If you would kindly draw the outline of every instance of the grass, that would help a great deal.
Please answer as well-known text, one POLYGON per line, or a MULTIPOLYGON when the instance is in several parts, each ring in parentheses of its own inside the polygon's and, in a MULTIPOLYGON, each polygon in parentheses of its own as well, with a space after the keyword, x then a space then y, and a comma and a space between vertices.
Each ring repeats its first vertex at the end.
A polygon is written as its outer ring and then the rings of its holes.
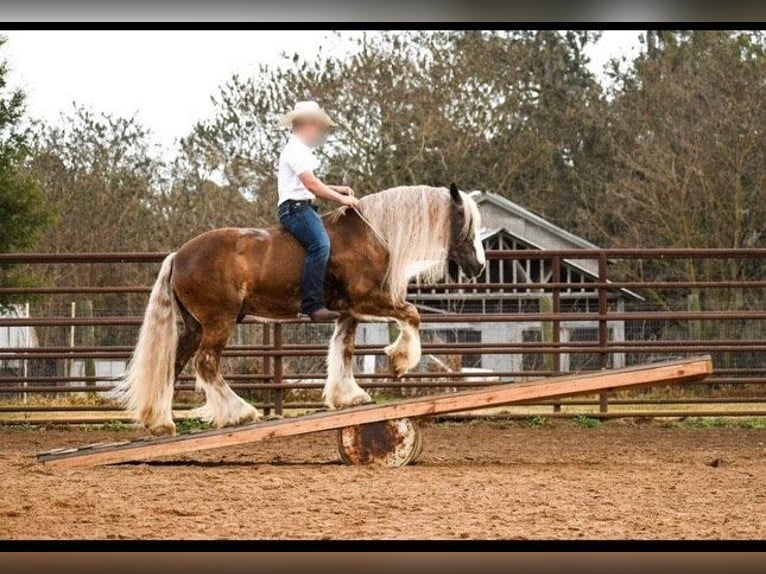
POLYGON ((131 425, 123 421, 112 421, 97 425, 92 425, 92 430, 100 430, 112 432, 122 432, 127 431, 132 429, 131 425))
MULTIPOLYGON (((536 415, 532 415, 520 420, 511 420, 489 416, 467 420, 440 420, 434 424, 440 427, 466 427, 483 424, 500 424, 504 427, 549 428, 559 428, 564 429, 568 426, 575 426, 583 428, 598 428, 603 425, 628 424, 636 419, 603 420, 583 414, 570 419, 557 419, 536 415)), ((766 430, 766 417, 734 417, 690 417, 671 419, 649 419, 648 424, 666 428, 687 429, 717 429, 766 430)), ((99 431, 112 432, 136 431, 137 426, 123 421, 113 421, 101 424, 64 425, 60 427, 52 427, 44 425, 34 425, 26 423, 15 425, 3 425, 0 420, 0 429, 4 432, 19 432, 44 431, 50 428, 79 428, 87 432, 99 431)), ((211 425, 195 418, 176 420, 177 432, 182 433, 212 429, 211 425)))
POLYGON ((31 431, 40 430, 42 427, 25 423, 17 425, 3 425, 0 422, 0 427, 3 431, 22 432, 27 432, 31 431))
POLYGON ((596 428, 602 425, 602 420, 584 415, 577 415, 572 421, 578 426, 588 428, 596 428))
POLYGON ((766 417, 755 417, 739 421, 742 424, 743 428, 749 429, 762 430, 766 430, 766 417))
POLYGON ((179 433, 212 429, 214 427, 209 423, 205 422, 197 418, 184 418, 184 419, 176 421, 176 431, 179 433))
POLYGON ((676 426, 681 428, 700 429, 720 428, 743 429, 766 430, 766 417, 747 417, 743 418, 727 417, 689 417, 676 422, 671 426, 676 426))
POLYGON ((534 428, 535 427, 547 426, 552 422, 550 418, 545 417, 541 416, 531 416, 524 420, 525 426, 534 428))
MULTIPOLYGON (((127 423, 123 421, 111 421, 101 424, 84 425, 84 430, 89 431, 124 432, 127 431, 136 430, 137 426, 131 423, 127 423)), ((186 419, 176 420, 176 432, 183 433, 194 431, 211 429, 212 425, 196 418, 184 418, 186 419)), ((25 427, 30 425, 21 425, 25 427)))

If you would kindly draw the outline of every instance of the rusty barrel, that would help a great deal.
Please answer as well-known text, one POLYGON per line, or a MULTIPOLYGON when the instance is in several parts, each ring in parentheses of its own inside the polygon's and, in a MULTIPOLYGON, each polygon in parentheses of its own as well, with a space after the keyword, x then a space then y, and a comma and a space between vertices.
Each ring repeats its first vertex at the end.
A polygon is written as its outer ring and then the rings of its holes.
POLYGON ((414 462, 420 454, 423 445, 419 424, 415 420, 408 418, 402 418, 352 426, 338 429, 338 446, 341 458, 346 464, 360 465, 375 464, 391 467, 400 467, 414 462))

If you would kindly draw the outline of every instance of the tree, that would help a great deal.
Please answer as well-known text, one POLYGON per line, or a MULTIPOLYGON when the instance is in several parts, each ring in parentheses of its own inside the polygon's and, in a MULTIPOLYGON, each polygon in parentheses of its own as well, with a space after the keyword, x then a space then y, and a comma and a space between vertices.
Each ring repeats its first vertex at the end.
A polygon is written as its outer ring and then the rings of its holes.
POLYGON ((263 223, 274 221, 276 157, 285 137, 276 127, 277 116, 299 99, 316 98, 343 124, 323 150, 327 180, 348 183, 363 194, 402 184, 444 185, 454 180, 465 189, 486 189, 501 193, 565 225, 578 219, 572 207, 573 188, 587 185, 590 151, 603 101, 600 86, 588 69, 585 48, 599 36, 588 32, 523 31, 519 32, 449 32, 371 33, 361 37, 351 54, 340 57, 320 55, 309 62, 296 56, 277 67, 261 66, 253 78, 232 77, 214 99, 216 113, 211 120, 199 123, 184 143, 185 152, 202 168, 254 201, 254 212, 263 223))
POLYGON ((236 186, 215 181, 215 174, 211 174, 200 163, 195 150, 187 147, 173 162, 165 182, 156 191, 155 203, 160 215, 162 242, 170 248, 175 248, 196 235, 214 228, 231 226, 238 227, 251 227, 266 223, 267 219, 260 210, 261 204, 249 200, 236 186))
MULTIPOLYGON (((34 247, 44 227, 50 220, 50 212, 46 207, 44 194, 37 182, 27 169, 27 162, 29 158, 29 133, 23 124, 25 108, 23 91, 16 89, 10 89, 7 83, 8 67, 4 60, 0 65, 0 252, 18 251, 34 247)), ((7 41, 0 36, 0 47, 7 41)))
POLYGON ((32 168, 41 183, 47 201, 59 214, 56 224, 48 228, 42 242, 43 247, 50 252, 85 251, 145 251, 165 247, 158 235, 159 223, 154 201, 156 188, 162 183, 162 164, 152 153, 148 131, 133 118, 123 118, 94 112, 86 108, 76 106, 71 113, 65 114, 56 126, 43 126, 38 134, 32 168))
MULTIPOLYGON (((164 225, 157 203, 157 191, 164 183, 162 164, 154 155, 147 130, 133 118, 123 118, 95 112, 76 105, 56 126, 40 126, 36 135, 33 159, 29 167, 45 193, 45 201, 58 213, 55 223, 47 227, 40 242, 40 249, 50 253, 87 252, 153 251, 172 247, 163 236, 164 225)), ((134 285, 152 284, 157 270, 149 266, 109 265, 95 264, 71 266, 59 265, 42 267, 36 282, 51 285, 92 286, 134 285)), ((145 304, 144 295, 107 295, 81 301, 98 312, 140 314, 145 304)), ((35 310, 44 316, 65 313, 72 300, 70 296, 50 296, 43 302, 46 308, 35 310)), ((106 333, 107 338, 124 336, 125 330, 113 329, 106 333)))
MULTIPOLYGON (((675 247, 758 247, 766 245, 766 151, 766 109, 763 104, 766 97, 766 53, 761 33, 697 31, 685 33, 663 33, 653 50, 638 57, 627 70, 617 71, 615 92, 606 121, 609 134, 610 163, 603 171, 606 181, 592 189, 589 197, 582 200, 589 205, 588 221, 606 242, 616 246, 675 247)), ((682 270, 677 264, 663 263, 635 268, 636 275, 657 279, 683 275, 690 280, 741 279, 762 277, 763 264, 743 264, 742 260, 721 261, 689 262, 682 270)), ((710 292, 707 297, 716 297, 719 305, 743 305, 737 290, 710 292)))

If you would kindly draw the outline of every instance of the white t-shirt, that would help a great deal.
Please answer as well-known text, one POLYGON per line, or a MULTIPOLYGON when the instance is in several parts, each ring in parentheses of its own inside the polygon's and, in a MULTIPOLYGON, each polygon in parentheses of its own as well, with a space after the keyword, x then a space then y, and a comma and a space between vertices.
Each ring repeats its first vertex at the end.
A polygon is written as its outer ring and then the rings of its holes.
POLYGON ((287 200, 315 200, 315 195, 308 190, 298 176, 306 172, 316 170, 319 166, 319 162, 311 148, 294 135, 291 135, 288 142, 280 154, 278 170, 278 205, 287 200))

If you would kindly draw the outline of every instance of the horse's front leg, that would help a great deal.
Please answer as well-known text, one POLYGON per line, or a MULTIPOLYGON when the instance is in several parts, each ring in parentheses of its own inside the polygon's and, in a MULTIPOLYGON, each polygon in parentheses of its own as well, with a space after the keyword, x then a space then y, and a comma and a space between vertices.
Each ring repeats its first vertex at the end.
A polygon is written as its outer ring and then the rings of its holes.
POLYGON ((350 316, 345 316, 336 322, 335 331, 331 339, 328 351, 327 364, 328 377, 323 392, 323 399, 326 406, 333 409, 371 403, 372 399, 356 382, 353 371, 353 361, 356 332, 358 321, 350 316))
POLYGON ((404 301, 398 303, 393 301, 385 294, 380 293, 376 294, 368 294, 359 300, 355 301, 351 312, 361 317, 377 317, 394 319, 398 324, 400 331, 396 340, 385 348, 385 352, 390 358, 394 375, 398 378, 417 365, 421 357, 421 347, 419 331, 420 323, 420 317, 416 307, 411 303, 404 301))
POLYGON ((421 345, 419 332, 420 320, 419 314, 415 306, 410 303, 405 302, 396 306, 391 316, 395 319, 399 327, 400 332, 396 340, 385 348, 386 354, 390 357, 394 374, 398 378, 402 377, 405 373, 413 368, 419 363, 421 356, 421 345))

